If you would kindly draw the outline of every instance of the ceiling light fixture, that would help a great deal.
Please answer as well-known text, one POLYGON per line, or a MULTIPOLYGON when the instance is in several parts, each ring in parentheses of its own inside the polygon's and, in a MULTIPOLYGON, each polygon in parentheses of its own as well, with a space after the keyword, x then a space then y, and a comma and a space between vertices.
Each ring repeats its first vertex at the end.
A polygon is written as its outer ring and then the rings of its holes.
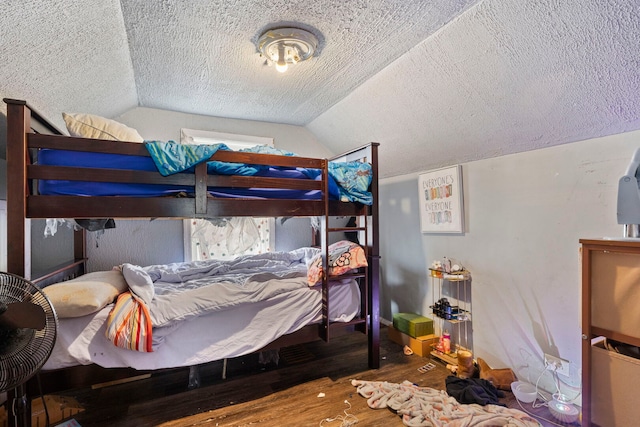
POLYGON ((258 49, 262 55, 266 58, 269 65, 274 64, 279 72, 285 72, 290 64, 294 64, 308 59, 312 57, 316 50, 318 42, 316 37, 308 31, 296 28, 275 28, 267 31, 261 35, 258 41, 258 49))

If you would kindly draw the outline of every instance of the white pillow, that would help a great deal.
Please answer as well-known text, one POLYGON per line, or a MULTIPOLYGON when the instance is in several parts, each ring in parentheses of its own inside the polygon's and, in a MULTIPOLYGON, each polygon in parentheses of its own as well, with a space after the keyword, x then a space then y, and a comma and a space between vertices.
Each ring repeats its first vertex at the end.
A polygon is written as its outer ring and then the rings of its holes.
POLYGON ((144 140, 136 130, 116 121, 98 116, 89 114, 80 114, 62 113, 66 126, 71 136, 78 137, 110 140, 136 142, 143 142, 144 140))
POLYGON ((114 300, 121 293, 129 289, 122 273, 116 270, 89 273, 74 279, 54 284, 43 288, 43 292, 50 300, 59 318, 79 317, 99 311, 114 300))

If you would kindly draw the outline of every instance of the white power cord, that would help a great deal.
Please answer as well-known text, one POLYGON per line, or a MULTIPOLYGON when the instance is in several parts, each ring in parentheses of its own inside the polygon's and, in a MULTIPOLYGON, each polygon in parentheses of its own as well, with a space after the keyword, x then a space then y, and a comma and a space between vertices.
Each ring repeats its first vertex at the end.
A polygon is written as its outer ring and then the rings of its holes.
POLYGON ((350 413, 346 412, 351 409, 351 405, 348 400, 344 400, 344 403, 348 405, 348 408, 344 410, 344 415, 338 415, 333 418, 326 418, 322 420, 318 426, 323 427, 323 423, 328 422, 326 423, 331 423, 337 421, 341 421, 338 427, 350 427, 358 423, 358 418, 350 413))
MULTIPOLYGON (((539 383, 542 377, 547 370, 547 364, 545 364, 545 368, 540 374, 537 379, 535 384, 536 394, 540 399, 543 403, 536 405, 537 399, 532 403, 532 407, 534 408, 538 408, 542 407, 547 406, 548 402, 547 398, 539 391, 539 383)), ((554 383, 555 384, 557 389, 557 383, 556 385, 554 381, 554 383)))
MULTIPOLYGON (((547 418, 534 414, 523 407, 522 403, 517 399, 516 399, 522 411, 533 417, 537 419, 543 420, 549 423, 559 427, 564 427, 564 426, 553 421, 547 418)), ((544 405, 539 405, 542 406, 544 405)))
MULTIPOLYGON (((551 365, 545 362, 545 369, 540 374, 535 382, 536 398, 532 404, 532 408, 548 407, 548 400, 539 390, 539 382, 546 371, 550 371, 552 375, 553 380, 557 392, 552 394, 552 400, 554 396, 558 396, 567 397, 560 391, 560 381, 557 374, 557 366, 551 365), (539 404, 536 404, 538 397, 543 403, 539 404)), ((522 403, 516 398, 521 409, 528 414, 535 418, 543 420, 556 426, 563 427, 563 425, 557 423, 547 418, 534 414, 523 407, 522 403)), ((581 392, 580 392, 572 399, 565 399, 566 403, 572 403, 580 396, 581 392)))

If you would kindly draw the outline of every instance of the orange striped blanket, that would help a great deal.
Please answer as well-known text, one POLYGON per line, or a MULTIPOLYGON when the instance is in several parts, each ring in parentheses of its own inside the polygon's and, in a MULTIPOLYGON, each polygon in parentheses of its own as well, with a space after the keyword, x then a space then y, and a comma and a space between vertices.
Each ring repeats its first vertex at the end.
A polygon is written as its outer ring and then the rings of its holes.
POLYGON ((106 333, 107 338, 117 346, 123 348, 143 352, 152 352, 152 324, 150 314, 147 306, 143 300, 130 291, 128 291, 119 295, 115 304, 108 317, 106 333))

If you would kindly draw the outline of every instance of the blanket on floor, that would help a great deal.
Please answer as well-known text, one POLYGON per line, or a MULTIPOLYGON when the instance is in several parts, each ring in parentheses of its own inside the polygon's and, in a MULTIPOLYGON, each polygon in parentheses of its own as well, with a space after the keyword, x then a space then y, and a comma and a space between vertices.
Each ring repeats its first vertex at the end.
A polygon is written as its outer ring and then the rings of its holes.
POLYGON ((384 408, 389 408, 395 411, 402 419, 404 425, 412 427, 434 427, 438 426, 456 427, 479 426, 539 427, 540 425, 536 420, 520 410, 494 405, 462 404, 442 390, 438 390, 426 387, 419 387, 407 381, 400 384, 385 382, 379 382, 352 380, 352 384, 357 387, 358 393, 367 399, 368 406, 375 409, 384 408))

